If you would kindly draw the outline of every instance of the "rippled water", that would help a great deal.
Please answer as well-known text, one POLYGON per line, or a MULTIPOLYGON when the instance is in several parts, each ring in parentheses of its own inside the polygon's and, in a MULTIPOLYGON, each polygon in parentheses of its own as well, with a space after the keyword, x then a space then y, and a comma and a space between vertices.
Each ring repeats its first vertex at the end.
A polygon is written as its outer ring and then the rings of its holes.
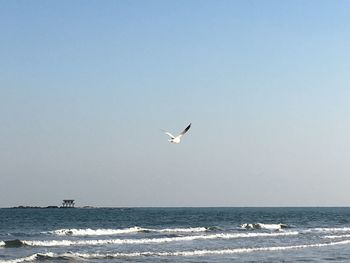
POLYGON ((68 260, 72 262, 203 262, 325 262, 350 262, 350 208, 115 208, 77 209, 0 209, 0 262, 33 262, 37 261, 64 262, 68 260))

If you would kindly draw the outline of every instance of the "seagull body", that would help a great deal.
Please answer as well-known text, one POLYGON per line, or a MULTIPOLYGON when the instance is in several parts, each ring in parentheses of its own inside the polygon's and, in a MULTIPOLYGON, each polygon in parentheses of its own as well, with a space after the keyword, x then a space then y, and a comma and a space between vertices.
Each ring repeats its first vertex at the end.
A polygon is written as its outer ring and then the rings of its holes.
POLYGON ((171 143, 175 143, 176 144, 180 143, 181 139, 182 136, 190 129, 191 125, 191 122, 179 135, 175 136, 168 132, 164 130, 161 130, 171 138, 167 140, 171 143))

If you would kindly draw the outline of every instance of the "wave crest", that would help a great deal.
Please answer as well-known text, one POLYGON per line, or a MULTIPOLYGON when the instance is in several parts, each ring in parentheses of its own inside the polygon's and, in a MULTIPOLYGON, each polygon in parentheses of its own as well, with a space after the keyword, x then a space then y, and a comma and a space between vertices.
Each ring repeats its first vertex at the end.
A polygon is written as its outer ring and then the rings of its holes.
POLYGON ((20 247, 24 245, 24 244, 21 240, 17 239, 13 240, 3 241, 0 241, 0 246, 6 247, 7 248, 11 248, 20 247))
POLYGON ((74 252, 60 254, 56 254, 51 252, 45 253, 38 253, 27 257, 9 260, 0 260, 0 263, 16 263, 34 261, 38 259, 64 259, 94 259, 107 259, 125 257, 157 256, 161 257, 172 256, 181 256, 185 257, 198 256, 219 255, 226 254, 252 253, 255 252, 278 251, 298 249, 312 248, 342 245, 350 244, 350 240, 344 240, 344 241, 325 243, 321 243, 301 245, 280 246, 270 247, 262 247, 222 249, 210 250, 177 251, 171 252, 160 252, 148 251, 142 252, 120 253, 109 253, 105 254, 99 253, 72 253, 74 252))
POLYGON ((217 230, 216 229, 215 227, 191 227, 189 228, 175 228, 157 229, 148 229, 149 231, 154 232, 161 232, 159 233, 168 232, 180 232, 185 233, 192 232, 204 232, 213 230, 217 230))
POLYGON ((34 254, 26 257, 16 259, 6 260, 0 260, 0 263, 16 263, 27 262, 31 262, 37 260, 38 254, 34 254))
POLYGON ((290 228, 290 226, 286 224, 278 223, 280 224, 273 224, 255 223, 246 223, 241 225, 241 228, 248 229, 260 229, 275 230, 279 230, 287 228, 290 228))
POLYGON ((313 228, 305 230, 304 232, 313 232, 328 233, 335 232, 333 233, 340 232, 350 232, 350 228, 348 227, 343 227, 339 228, 313 228))
POLYGON ((59 229, 51 231, 45 232, 43 233, 47 233, 60 236, 95 236, 112 235, 125 234, 141 232, 157 232, 162 233, 167 232, 172 233, 183 232, 181 233, 198 232, 203 232, 212 230, 213 228, 200 227, 180 228, 172 228, 158 229, 144 228, 137 226, 123 229, 93 229, 89 228, 83 229, 59 229))
POLYGON ((43 233, 55 234, 53 235, 64 236, 87 236, 92 235, 96 236, 103 235, 110 235, 123 234, 139 232, 146 231, 146 229, 140 227, 134 226, 136 227, 132 227, 123 229, 92 229, 88 228, 84 229, 59 229, 51 231, 45 232, 43 233))
POLYGON ((222 233, 206 235, 179 236, 175 237, 148 238, 138 239, 113 239, 91 240, 50 240, 46 241, 32 240, 26 240, 20 241, 21 245, 34 246, 48 247, 63 246, 82 246, 86 245, 91 246, 97 245, 114 244, 146 244, 163 243, 176 242, 198 240, 221 239, 249 238, 254 237, 273 237, 284 236, 297 235, 300 233, 295 231, 290 232, 276 233, 222 233))
POLYGON ((331 239, 336 239, 349 238, 350 236, 350 234, 346 234, 344 235, 332 235, 324 236, 324 238, 331 239))

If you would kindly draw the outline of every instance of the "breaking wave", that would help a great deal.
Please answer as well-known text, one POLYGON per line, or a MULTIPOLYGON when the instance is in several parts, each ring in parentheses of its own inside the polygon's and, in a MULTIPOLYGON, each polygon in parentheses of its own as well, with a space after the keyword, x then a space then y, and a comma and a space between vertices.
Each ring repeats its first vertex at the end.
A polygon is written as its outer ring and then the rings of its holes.
POLYGON ((243 224, 242 223, 241 228, 246 229, 260 229, 275 230, 279 230, 287 228, 291 228, 290 227, 289 225, 280 223, 281 224, 272 224, 254 223, 246 223, 248 224, 243 224))
POLYGON ((298 249, 313 248, 341 245, 350 244, 350 240, 345 240, 343 241, 326 243, 322 243, 298 245, 267 247, 236 248, 228 249, 206 250, 179 251, 169 252, 158 252, 148 251, 142 252, 120 253, 108 253, 104 254, 100 253, 69 253, 57 254, 49 252, 47 253, 38 253, 27 257, 9 260, 0 260, 0 263, 13 263, 28 262, 43 259, 72 259, 76 260, 79 259, 83 260, 94 259, 109 259, 113 258, 153 256, 156 257, 178 256, 179 257, 203 256, 214 255, 233 254, 246 253, 261 252, 278 251, 298 249))
POLYGON ((324 238, 333 239, 334 239, 349 238, 350 236, 350 234, 347 234, 343 235, 332 235, 324 236, 324 238))
POLYGON ((191 228, 174 228, 156 229, 147 229, 148 231, 153 232, 158 232, 162 233, 167 232, 180 232, 184 233, 193 232, 203 232, 210 231, 218 229, 214 227, 193 227, 191 228))
POLYGON ((59 229, 51 231, 45 232, 43 233, 55 234, 53 235, 64 236, 87 236, 92 235, 96 236, 103 235, 109 235, 124 234, 141 232, 146 231, 146 229, 139 227, 136 226, 134 227, 122 229, 89 229, 91 228, 83 229, 59 229))
POLYGON ((18 239, 14 239, 16 240, 0 241, 0 246, 8 248, 20 247, 24 245, 22 241, 18 239))
POLYGON ((339 232, 350 232, 350 228, 348 227, 344 227, 340 228, 313 228, 303 231, 306 232, 317 232, 322 233, 339 232))
MULTIPOLYGON (((29 262, 37 260, 38 256, 38 254, 33 254, 33 255, 21 258, 8 260, 0 260, 0 263, 14 263, 29 262)), ((53 253, 52 256, 54 256, 53 253)))
POLYGON ((125 234, 141 232, 158 232, 162 233, 167 232, 172 233, 181 232, 185 233, 192 232, 203 232, 212 230, 212 228, 201 227, 183 228, 172 228, 158 229, 144 228, 137 226, 123 229, 89 229, 91 228, 83 229, 61 229, 45 232, 43 232, 60 236, 95 236, 112 235, 125 234))
POLYGON ((113 239, 91 240, 50 240, 46 241, 32 240, 15 240, 5 241, 5 247, 10 246, 13 244, 18 247, 21 246, 39 246, 44 247, 67 246, 82 246, 87 245, 89 246, 111 244, 146 244, 161 243, 176 242, 198 240, 221 239, 247 238, 254 237, 271 237, 286 236, 297 235, 300 233, 295 231, 290 232, 276 233, 234 233, 228 234, 224 233, 205 235, 182 236, 174 237, 151 238, 135 239, 113 239))

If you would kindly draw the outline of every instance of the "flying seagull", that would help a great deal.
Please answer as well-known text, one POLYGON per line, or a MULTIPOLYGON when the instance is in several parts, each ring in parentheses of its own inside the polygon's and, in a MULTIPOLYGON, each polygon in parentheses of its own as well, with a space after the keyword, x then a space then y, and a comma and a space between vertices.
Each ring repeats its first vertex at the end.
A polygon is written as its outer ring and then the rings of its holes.
POLYGON ((190 129, 191 125, 191 122, 179 135, 175 136, 174 136, 170 133, 164 130, 161 130, 171 138, 167 140, 169 141, 169 142, 177 144, 180 143, 181 139, 182 136, 190 129))

